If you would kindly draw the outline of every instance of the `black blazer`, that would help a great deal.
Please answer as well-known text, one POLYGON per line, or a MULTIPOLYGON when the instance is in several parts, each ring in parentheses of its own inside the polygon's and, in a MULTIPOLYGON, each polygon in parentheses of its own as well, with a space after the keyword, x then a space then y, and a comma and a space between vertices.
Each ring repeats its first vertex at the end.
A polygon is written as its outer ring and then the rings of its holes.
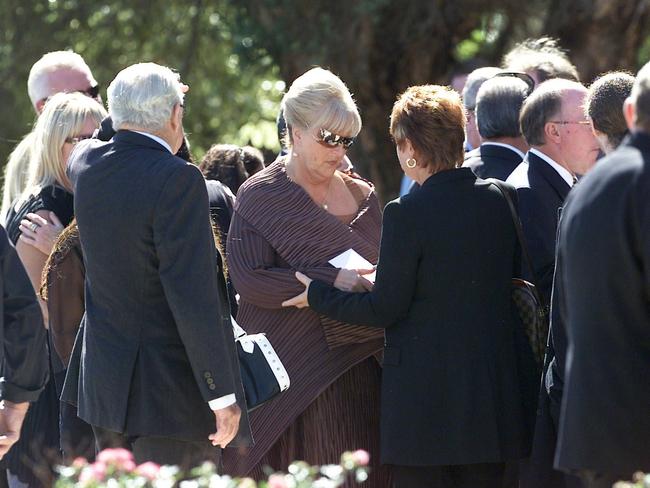
POLYGON ((497 462, 524 457, 527 452, 527 437, 515 355, 515 324, 510 295, 510 283, 518 264, 516 235, 509 209, 499 189, 475 176, 467 167, 435 174, 426 180, 419 191, 388 203, 384 212, 381 246, 376 282, 372 292, 360 294, 341 292, 321 282, 313 282, 309 290, 309 303, 314 310, 341 321, 386 328, 381 407, 381 453, 383 463, 402 465, 441 465, 497 462))
MULTIPOLYGON (((523 229, 525 239, 537 280, 536 284, 547 306, 550 302, 555 260, 556 236, 559 216, 558 212, 570 190, 570 186, 548 163, 529 151, 524 160, 513 172, 506 181, 517 189, 519 214, 523 229)), ((522 274, 526 279, 533 281, 527 267, 523 265, 522 274)))
POLYGON ((37 400, 48 378, 48 359, 46 345, 46 331, 43 325, 42 313, 31 283, 15 250, 10 243, 4 228, 0 226, 0 300, 0 361, 3 377, 0 381, 0 399, 17 403, 26 402, 33 402, 37 400))
POLYGON ((650 134, 634 134, 613 153, 599 162, 571 193, 563 212, 559 245, 559 254, 563 261, 561 278, 564 288, 560 305, 567 329, 568 344, 563 401, 556 464, 563 469, 583 469, 622 476, 629 479, 635 470, 650 471, 650 452, 647 447, 650 436, 650 384, 648 379, 650 370, 650 198, 650 134))
MULTIPOLYGON (((129 435, 163 436, 189 440, 205 440, 215 429, 215 419, 207 401, 235 392, 241 407, 245 410, 225 288, 218 272, 217 256, 211 231, 208 201, 205 182, 197 168, 174 156, 152 139, 134 132, 120 131, 108 142, 93 140, 78 146, 71 157, 68 171, 75 183, 75 210, 86 267, 86 311, 83 319, 84 331, 77 394, 79 417, 91 424, 129 435)), ((67 380, 63 395, 67 400, 71 393, 65 391, 73 382, 67 380)))
POLYGON ((483 143, 477 150, 470 152, 464 162, 463 167, 468 167, 479 177, 483 179, 494 178, 505 181, 508 177, 522 161, 521 156, 513 150, 508 148, 487 143, 483 143))

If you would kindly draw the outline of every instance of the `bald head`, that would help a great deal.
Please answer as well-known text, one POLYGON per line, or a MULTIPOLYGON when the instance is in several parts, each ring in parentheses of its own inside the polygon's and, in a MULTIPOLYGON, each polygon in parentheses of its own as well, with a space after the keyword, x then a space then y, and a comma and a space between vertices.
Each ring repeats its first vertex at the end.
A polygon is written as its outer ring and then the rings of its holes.
POLYGON ((599 147, 591 129, 591 123, 585 118, 584 105, 587 89, 580 83, 562 79, 554 79, 542 83, 525 102, 521 114, 520 121, 522 132, 529 145, 541 151, 574 174, 585 174, 594 164, 599 152, 599 147))

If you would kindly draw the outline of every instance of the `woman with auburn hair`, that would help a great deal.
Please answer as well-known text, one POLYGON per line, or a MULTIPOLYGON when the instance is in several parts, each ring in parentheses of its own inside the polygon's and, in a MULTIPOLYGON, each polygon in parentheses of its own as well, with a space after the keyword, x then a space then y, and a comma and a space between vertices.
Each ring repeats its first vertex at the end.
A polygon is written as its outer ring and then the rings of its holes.
POLYGON ((376 263, 380 234, 381 210, 372 186, 359 178, 339 171, 348 149, 361 129, 361 121, 355 102, 343 82, 330 71, 316 67, 296 79, 283 98, 282 104, 287 124, 288 154, 244 182, 239 190, 227 242, 227 259, 231 280, 241 296, 237 320, 248 333, 265 332, 286 367, 292 386, 277 398, 251 413, 250 419, 255 445, 243 454, 227 448, 224 452, 225 473, 262 478, 264 465, 283 470, 296 458, 314 464, 337 463, 343 450, 366 449, 374 456, 368 487, 384 488, 389 485, 385 471, 379 467, 379 393, 380 367, 375 357, 383 348, 383 331, 328 320, 309 309, 301 310, 282 308, 282 302, 300 291, 300 284, 295 279, 295 270, 311 274, 340 289, 361 291, 372 286, 357 270, 336 269, 328 261, 352 248, 372 264, 376 263))
POLYGON ((392 466, 393 487, 490 488, 517 485, 505 462, 526 457, 529 441, 518 377, 516 315, 511 303, 511 281, 519 268, 517 237, 507 202, 497 186, 476 177, 469 168, 463 168, 464 112, 459 96, 446 86, 412 86, 400 96, 392 109, 390 131, 396 144, 397 156, 404 172, 421 186, 417 191, 389 203, 384 210, 381 245, 376 281, 372 290, 354 294, 336 289, 318 278, 295 274, 306 287, 302 294, 284 302, 284 306, 306 307, 343 323, 357 323, 386 331, 382 384, 381 419, 381 461, 392 466))

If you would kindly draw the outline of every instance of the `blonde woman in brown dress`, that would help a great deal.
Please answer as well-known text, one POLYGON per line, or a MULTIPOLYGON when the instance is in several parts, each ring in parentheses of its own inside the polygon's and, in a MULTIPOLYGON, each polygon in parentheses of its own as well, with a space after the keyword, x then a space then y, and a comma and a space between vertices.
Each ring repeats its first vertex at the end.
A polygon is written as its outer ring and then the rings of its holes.
POLYGON ((361 120, 352 96, 339 78, 327 70, 314 68, 296 79, 283 99, 282 106, 287 123, 287 142, 290 147, 289 153, 244 183, 239 191, 227 244, 227 257, 231 278, 241 297, 237 320, 249 333, 265 332, 285 365, 292 381, 289 390, 250 414, 255 446, 245 452, 227 451, 224 457, 225 473, 261 477, 263 465, 284 470, 292 460, 301 459, 313 464, 338 462, 340 454, 345 450, 364 449, 371 452, 372 472, 368 487, 387 487, 389 483, 384 470, 379 465, 379 399, 380 367, 375 357, 383 348, 383 333, 369 328, 349 326, 320 316, 309 309, 285 309, 281 302, 301 292, 301 285, 294 279, 294 271, 301 270, 346 291, 365 291, 373 285, 363 276, 368 270, 335 269, 328 261, 351 248, 373 264, 377 262, 381 220, 381 210, 373 187, 364 180, 339 172, 348 148, 361 129, 361 120))

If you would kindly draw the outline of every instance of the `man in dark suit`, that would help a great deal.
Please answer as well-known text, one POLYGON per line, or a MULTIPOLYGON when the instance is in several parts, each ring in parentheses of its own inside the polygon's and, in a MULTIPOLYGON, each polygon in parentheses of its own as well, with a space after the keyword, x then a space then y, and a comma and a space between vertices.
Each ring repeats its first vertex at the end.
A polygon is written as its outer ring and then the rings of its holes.
POLYGON ((171 70, 150 62, 131 66, 119 73, 108 89, 109 112, 117 132, 110 142, 92 140, 77 146, 68 168, 75 185, 75 209, 86 266, 86 311, 83 321, 85 328, 77 394, 80 417, 92 425, 100 448, 119 443, 132 449, 138 462, 150 460, 160 463, 193 464, 209 459, 219 462, 219 451, 211 446, 227 446, 235 437, 245 408, 229 312, 212 235, 205 182, 197 168, 174 156, 183 141, 182 114, 185 87, 171 70))
MULTIPOLYGON (((567 80, 557 79, 545 82, 525 101, 520 118, 522 133, 531 147, 524 160, 506 180, 517 188, 519 211, 527 247, 531 258, 534 275, 524 266, 522 270, 523 276, 536 284, 545 305, 550 304, 554 270, 557 228, 560 209, 575 181, 575 174, 583 174, 593 165, 598 154, 598 146, 583 112, 583 103, 587 90, 579 83, 567 80)), ((522 469, 522 486, 527 488, 538 487, 564 487, 564 476, 552 470, 552 460, 560 411, 561 383, 544 383, 540 392, 539 407, 537 412, 533 450, 530 462, 522 469)))
POLYGON ((476 101, 476 122, 482 142, 477 153, 471 152, 472 156, 466 158, 463 166, 468 167, 480 178, 494 178, 505 181, 508 177, 521 162, 528 147, 521 133, 519 122, 519 116, 522 105, 530 90, 529 86, 518 77, 497 76, 484 82, 479 90, 476 101))
MULTIPOLYGON (((587 90, 583 85, 569 80, 555 79, 544 83, 528 97, 523 106, 520 118, 522 132, 530 148, 523 161, 505 181, 516 187, 519 204, 519 211, 529 253, 531 257, 537 286, 546 305, 550 299, 555 257, 555 242, 558 219, 558 212, 575 180, 575 174, 584 174, 595 162, 599 149, 583 110, 583 103, 587 90)), ((523 269, 525 278, 534 281, 528 270, 523 269)))
POLYGON ((618 149, 601 161, 570 195, 563 213, 558 251, 564 262, 560 279, 564 288, 560 303, 568 337, 566 376, 556 462, 557 468, 580 473, 587 487, 608 487, 618 479, 630 479, 636 470, 650 471, 648 440, 650 436, 650 391, 648 387, 650 327, 650 201, 647 196, 650 191, 650 65, 646 64, 638 74, 630 97, 624 107, 625 118, 632 134, 618 149))
POLYGON ((37 400, 46 382, 48 375, 46 341, 46 334, 40 308, 30 281, 14 249, 9 242, 4 228, 0 225, 0 297, 0 336, 2 340, 0 347, 0 364, 2 368, 3 377, 0 381, 0 398, 3 402, 3 406, 0 410, 0 460, 18 439, 23 421, 30 403, 37 400))

